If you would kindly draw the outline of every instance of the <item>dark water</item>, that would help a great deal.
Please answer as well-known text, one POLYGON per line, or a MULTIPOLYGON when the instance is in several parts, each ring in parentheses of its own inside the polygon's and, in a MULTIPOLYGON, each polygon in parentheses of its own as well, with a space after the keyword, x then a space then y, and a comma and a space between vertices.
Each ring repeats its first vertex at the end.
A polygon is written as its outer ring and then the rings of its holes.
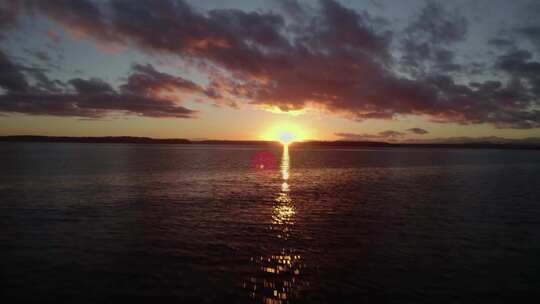
POLYGON ((71 300, 76 303, 114 302, 125 299, 146 302, 165 300, 204 302, 252 302, 275 303, 301 302, 490 303, 508 302, 537 294, 540 288, 540 153, 535 151, 392 149, 298 149, 265 151, 261 148, 230 146, 197 146, 77 144, 0 144, 0 274, 2 299, 43 302, 71 300))

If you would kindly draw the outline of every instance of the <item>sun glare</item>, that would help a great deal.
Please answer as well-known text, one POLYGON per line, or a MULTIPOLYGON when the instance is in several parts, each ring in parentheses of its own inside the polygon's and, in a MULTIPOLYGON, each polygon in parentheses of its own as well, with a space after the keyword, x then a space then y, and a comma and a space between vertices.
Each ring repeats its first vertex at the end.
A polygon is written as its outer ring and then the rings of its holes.
POLYGON ((291 132, 285 131, 287 132, 280 133, 278 137, 280 142, 284 144, 288 144, 294 141, 295 139, 295 135, 291 132))
POLYGON ((302 141, 307 139, 307 134, 306 130, 298 125, 293 124, 289 123, 282 123, 273 126, 266 131, 262 137, 265 141, 266 140, 278 141, 285 145, 287 145, 293 142, 302 141))

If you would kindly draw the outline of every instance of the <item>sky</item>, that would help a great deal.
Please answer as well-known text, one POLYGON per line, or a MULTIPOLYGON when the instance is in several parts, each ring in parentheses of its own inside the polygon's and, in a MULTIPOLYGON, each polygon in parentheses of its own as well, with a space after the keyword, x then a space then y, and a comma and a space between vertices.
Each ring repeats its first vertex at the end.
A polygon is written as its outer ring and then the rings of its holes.
POLYGON ((139 0, 0 0, 0 135, 101 136, 142 136, 160 138, 217 139, 272 139, 280 132, 293 132, 298 139, 336 140, 373 140, 417 142, 489 139, 496 140, 538 140, 540 136, 540 3, 534 0, 416 1, 367 0, 363 1, 240 0, 236 1, 139 0))

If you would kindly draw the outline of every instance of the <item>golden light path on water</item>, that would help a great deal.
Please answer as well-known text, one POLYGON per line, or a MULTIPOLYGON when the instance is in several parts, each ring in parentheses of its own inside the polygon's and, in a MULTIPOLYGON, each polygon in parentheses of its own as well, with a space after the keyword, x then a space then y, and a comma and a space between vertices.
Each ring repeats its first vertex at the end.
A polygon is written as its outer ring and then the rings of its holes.
POLYGON ((291 233, 294 226, 294 218, 296 214, 295 204, 290 195, 289 176, 290 165, 289 150, 289 146, 284 143, 280 166, 281 180, 281 186, 274 200, 270 230, 274 236, 280 240, 282 245, 280 251, 276 253, 252 258, 252 262, 258 266, 259 271, 257 275, 250 278, 249 281, 244 283, 244 288, 248 289, 250 293, 250 297, 261 303, 276 304, 288 303, 303 288, 308 286, 308 282, 304 281, 301 276, 304 265, 302 257, 291 244, 291 233))
MULTIPOLYGON (((289 186, 288 182, 289 176, 289 152, 288 145, 283 145, 283 151, 280 169, 282 177, 281 192, 279 192, 277 197, 275 200, 276 204, 273 208, 273 214, 272 223, 280 225, 290 225, 294 224, 292 221, 295 214, 295 210, 294 205, 289 195, 289 186)), ((285 238, 289 235, 280 235, 279 238, 285 238)), ((287 233, 288 227, 284 226, 284 232, 287 233)))

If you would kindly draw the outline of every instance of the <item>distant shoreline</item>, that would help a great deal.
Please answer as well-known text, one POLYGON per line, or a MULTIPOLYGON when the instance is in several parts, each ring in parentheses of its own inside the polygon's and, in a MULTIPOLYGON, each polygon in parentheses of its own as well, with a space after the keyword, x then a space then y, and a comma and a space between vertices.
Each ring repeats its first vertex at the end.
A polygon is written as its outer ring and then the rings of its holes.
MULTIPOLYGON (((34 142, 43 143, 103 143, 138 144, 173 144, 190 145, 194 144, 203 145, 244 145, 275 146, 281 144, 276 141, 250 140, 199 140, 177 139, 160 139, 145 137, 115 136, 107 137, 80 137, 48 136, 15 135, 13 136, 0 136, 0 142, 7 142, 30 143, 34 142)), ((540 150, 540 144, 510 143, 475 142, 467 143, 394 143, 371 141, 339 141, 310 141, 293 143, 294 146, 307 147, 348 147, 352 148, 359 147, 385 147, 408 148, 450 148, 473 149, 515 149, 540 150)))
POLYGON ((13 136, 0 136, 0 142, 26 142, 59 143, 116 143, 139 144, 205 144, 209 145, 214 144, 250 145, 278 145, 278 142, 268 141, 236 140, 199 140, 177 139, 172 138, 168 139, 164 139, 144 137, 118 136, 96 137, 79 137, 57 136, 43 136, 21 135, 15 135, 13 136))

